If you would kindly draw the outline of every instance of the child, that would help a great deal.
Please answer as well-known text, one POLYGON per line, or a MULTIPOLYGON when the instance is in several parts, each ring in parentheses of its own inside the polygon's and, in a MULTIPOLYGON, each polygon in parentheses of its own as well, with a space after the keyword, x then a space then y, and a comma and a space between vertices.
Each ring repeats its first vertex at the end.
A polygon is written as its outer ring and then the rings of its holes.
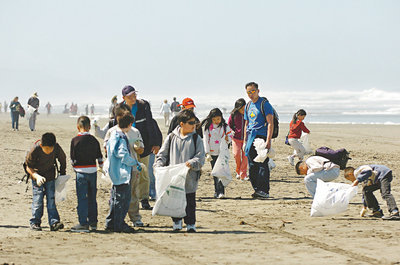
MULTIPOLYGON (((156 157, 154 167, 159 167, 178 164, 185 163, 190 169, 186 177, 185 188, 187 202, 186 211, 186 216, 184 217, 184 221, 187 226, 187 232, 196 232, 195 221, 196 223, 196 215, 195 217, 196 206, 195 197, 201 172, 201 168, 204 164, 205 160, 205 154, 202 139, 195 133, 196 123, 196 118, 194 112, 188 109, 184 109, 177 115, 179 124, 166 139, 156 157)), ((177 231, 182 229, 182 218, 173 218, 173 230, 177 231)))
POLYGON ((340 167, 334 163, 323 157, 319 156, 310 156, 307 160, 298 162, 295 167, 296 171, 298 175, 307 175, 304 179, 305 184, 307 189, 313 198, 316 191, 317 179, 321 179, 322 181, 327 182, 332 181, 338 177, 340 173, 340 167))
POLYGON ((288 160, 291 165, 294 166, 294 158, 297 156, 301 162, 302 161, 306 152, 305 148, 299 140, 301 136, 302 132, 302 131, 306 133, 311 133, 310 132, 306 127, 303 122, 306 116, 306 114, 305 110, 301 109, 300 108, 294 115, 291 122, 290 123, 290 127, 288 137, 289 143, 294 149, 295 150, 293 154, 287 157, 288 160))
MULTIPOLYGON (((210 112, 206 119, 202 121, 201 126, 204 126, 203 130, 204 140, 203 138, 207 160, 211 160, 210 162, 213 169, 219 154, 220 146, 220 141, 225 140, 229 144, 232 140, 232 132, 230 128, 226 123, 223 117, 222 112, 217 108, 213 108, 210 112)), ((221 181, 218 177, 214 177, 214 185, 215 191, 214 198, 225 198, 225 192, 224 187, 221 181)))
POLYGON ((352 186, 356 186, 361 182, 363 187, 362 191, 363 195, 364 208, 361 213, 361 216, 364 216, 367 207, 372 210, 372 214, 368 217, 375 217, 384 219, 388 220, 395 219, 400 219, 399 211, 394 198, 390 191, 391 189, 391 182, 393 178, 392 171, 387 167, 383 165, 364 165, 355 169, 352 167, 347 167, 345 170, 344 175, 346 179, 353 182, 352 186), (390 214, 389 216, 383 216, 383 211, 382 211, 376 198, 373 193, 373 192, 377 190, 380 189, 381 194, 382 198, 386 201, 390 214))
POLYGON ((63 228, 64 226, 60 221, 59 213, 58 213, 55 202, 55 185, 56 169, 55 164, 57 159, 60 164, 60 175, 66 175, 66 156, 63 150, 56 141, 56 136, 52 133, 45 133, 28 154, 26 160, 27 172, 31 175, 32 179, 33 202, 32 203, 32 217, 30 220, 30 226, 32 230, 41 231, 41 219, 43 215, 43 199, 46 195, 47 203, 48 221, 51 231, 56 231, 63 228))
MULTIPOLYGON (((131 178, 131 200, 129 205, 128 216, 134 227, 143 227, 142 217, 139 212, 139 198, 140 194, 139 185, 139 172, 133 168, 131 178)), ((137 160, 139 155, 144 152, 144 144, 139 130, 132 126, 126 134, 129 144, 130 153, 132 157, 137 160)), ((130 107, 124 104, 116 105, 115 112, 116 120, 125 115, 131 113, 130 107)), ((110 137, 111 133, 118 130, 118 126, 113 126, 108 130, 106 135, 104 139, 105 147, 110 137)))
POLYGON ((228 120, 228 125, 233 131, 233 138, 232 149, 236 163, 236 167, 237 179, 245 180, 249 179, 247 175, 247 166, 248 162, 242 147, 243 147, 244 135, 244 125, 245 123, 244 118, 244 114, 246 102, 242 97, 235 102, 235 107, 232 111, 230 116, 228 120))
POLYGON ((78 204, 77 208, 79 224, 71 228, 71 232, 89 232, 89 229, 94 232, 97 228, 97 216, 98 214, 96 198, 97 188, 97 173, 96 158, 99 164, 99 168, 103 166, 103 157, 101 152, 100 145, 96 138, 89 133, 90 127, 90 119, 86 116, 80 116, 77 121, 77 127, 79 134, 71 140, 70 152, 70 156, 74 170, 76 173, 76 189, 78 204))
POLYGON ((134 121, 134 119, 131 113, 126 113, 121 117, 117 117, 118 126, 115 131, 111 132, 110 137, 107 143, 107 153, 110 164, 109 169, 109 174, 113 184, 112 186, 110 202, 110 210, 108 215, 106 218, 106 230, 108 231, 130 233, 134 232, 134 229, 125 223, 124 219, 128 212, 129 206, 131 199, 131 183, 130 185, 132 167, 139 165, 137 160, 131 157, 128 139, 126 135, 131 128, 134 121))

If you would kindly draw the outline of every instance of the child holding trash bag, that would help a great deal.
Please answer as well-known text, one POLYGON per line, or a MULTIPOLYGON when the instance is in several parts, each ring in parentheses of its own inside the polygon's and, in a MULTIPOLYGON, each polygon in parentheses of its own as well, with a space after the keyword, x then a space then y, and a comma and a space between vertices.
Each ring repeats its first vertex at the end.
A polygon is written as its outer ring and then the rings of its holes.
POLYGON ((362 189, 364 206, 360 214, 363 218, 367 210, 367 206, 373 212, 369 217, 381 218, 385 220, 400 220, 399 211, 393 195, 391 193, 391 182, 393 178, 392 170, 383 165, 364 165, 355 169, 352 167, 347 167, 344 172, 344 175, 346 179, 353 182, 352 186, 357 186, 360 182, 364 188, 362 189), (385 217, 373 192, 380 189, 382 198, 386 201, 390 215, 385 217))
MULTIPOLYGON (((197 134, 195 130, 196 126, 196 117, 193 111, 185 109, 179 113, 177 117, 179 124, 167 137, 157 155, 154 165, 154 168, 185 163, 189 170, 185 182, 185 188, 187 204, 186 205, 186 216, 184 217, 184 221, 187 226, 187 232, 196 232, 195 221, 196 223, 196 214, 195 216, 196 206, 195 197, 201 172, 201 168, 204 164, 205 160, 205 154, 202 139, 197 134)), ((182 229, 182 218, 173 218, 173 230, 178 231, 182 229)))
POLYGON ((96 196, 97 190, 97 172, 96 159, 101 169, 103 165, 103 158, 99 142, 96 138, 89 133, 91 127, 90 124, 90 119, 86 116, 80 116, 77 121, 77 127, 79 134, 71 140, 70 151, 70 156, 74 170, 76 173, 76 191, 78 204, 77 209, 79 223, 70 229, 73 232, 89 232, 89 228, 93 232, 97 229, 98 215, 96 196))
POLYGON ((110 208, 109 214, 106 218, 106 231, 131 233, 135 230, 124 221, 128 211, 131 199, 131 185, 132 167, 136 167, 140 172, 141 168, 137 159, 132 158, 129 147, 129 141, 126 135, 129 131, 134 121, 134 118, 131 113, 125 112, 121 117, 117 117, 118 128, 111 133, 106 145, 109 162, 109 175, 113 184, 111 189, 110 208))
POLYGON ((242 97, 235 102, 235 106, 231 113, 231 114, 228 120, 228 126, 232 129, 233 133, 232 144, 232 149, 236 164, 236 178, 243 180, 248 180, 247 172, 248 162, 247 158, 243 150, 244 134, 244 130, 245 130, 244 126, 245 122, 244 118, 244 114, 246 102, 242 97))
POLYGON ((302 161, 306 152, 305 148, 301 142, 299 140, 301 136, 302 132, 308 133, 309 134, 310 132, 306 127, 303 122, 306 116, 306 111, 302 109, 299 109, 294 115, 290 123, 288 138, 288 141, 290 145, 294 148, 294 153, 286 158, 288 159, 288 160, 291 165, 294 166, 294 158, 297 156, 301 162, 302 161))
MULTIPOLYGON (((207 162, 209 160, 213 169, 218 158, 220 151, 220 147, 221 141, 225 141, 229 144, 232 140, 232 132, 230 128, 226 123, 223 117, 222 112, 217 108, 213 108, 210 112, 206 118, 200 123, 202 128, 204 125, 203 132, 203 139, 207 162)), ((225 190, 224 186, 222 182, 219 178, 214 176, 214 188, 215 190, 214 197, 219 199, 225 197, 225 190)))
POLYGON ((312 197, 314 197, 316 190, 317 183, 317 179, 321 179, 322 181, 327 182, 332 181, 338 177, 340 173, 340 167, 326 158, 319 156, 310 156, 307 160, 298 162, 295 167, 297 175, 306 175, 304 179, 305 184, 307 189, 312 197))
POLYGON ((66 156, 60 145, 56 141, 56 136, 52 133, 45 133, 28 154, 25 162, 27 171, 30 175, 32 179, 33 202, 32 203, 32 217, 30 220, 30 229, 37 231, 41 231, 41 219, 43 215, 44 202, 44 196, 46 196, 47 202, 48 221, 51 231, 56 231, 63 228, 64 226, 60 221, 59 214, 56 207, 55 198, 56 158, 60 164, 60 175, 66 175, 66 156))

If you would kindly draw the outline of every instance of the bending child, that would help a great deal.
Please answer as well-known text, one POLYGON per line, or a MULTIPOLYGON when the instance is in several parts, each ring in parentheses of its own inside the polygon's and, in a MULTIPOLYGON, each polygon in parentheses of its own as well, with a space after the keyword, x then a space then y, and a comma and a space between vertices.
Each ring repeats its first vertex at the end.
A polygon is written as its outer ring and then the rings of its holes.
MULTIPOLYGON (((220 151, 220 142, 225 141, 229 144, 232 140, 232 132, 230 128, 226 123, 223 117, 222 112, 217 108, 213 108, 210 112, 206 118, 202 121, 201 126, 204 126, 203 130, 204 140, 204 146, 207 160, 211 162, 211 167, 214 168, 216 162, 220 151)), ((217 177, 213 177, 214 181, 214 187, 215 191, 214 196, 216 198, 225 198, 225 190, 221 180, 217 177)))
POLYGON ((306 116, 306 111, 302 109, 299 109, 294 115, 290 123, 290 127, 288 137, 289 144, 294 148, 294 153, 286 158, 288 159, 288 160, 291 165, 294 166, 294 158, 297 156, 301 162, 302 161, 306 152, 306 151, 303 145, 299 140, 301 136, 302 132, 309 133, 311 132, 306 128, 306 127, 303 122, 306 116))

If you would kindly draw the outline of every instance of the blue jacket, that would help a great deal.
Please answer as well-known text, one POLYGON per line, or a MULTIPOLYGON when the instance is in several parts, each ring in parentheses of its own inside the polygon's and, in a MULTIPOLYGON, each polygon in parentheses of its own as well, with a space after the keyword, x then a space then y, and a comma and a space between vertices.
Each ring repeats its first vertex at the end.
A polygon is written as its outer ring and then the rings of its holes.
POLYGON ((129 184, 131 177, 132 166, 138 165, 138 161, 131 157, 127 142, 127 138, 123 132, 119 130, 112 132, 110 138, 107 143, 107 150, 108 158, 110 163, 109 170, 109 174, 113 184, 114 185, 129 184))

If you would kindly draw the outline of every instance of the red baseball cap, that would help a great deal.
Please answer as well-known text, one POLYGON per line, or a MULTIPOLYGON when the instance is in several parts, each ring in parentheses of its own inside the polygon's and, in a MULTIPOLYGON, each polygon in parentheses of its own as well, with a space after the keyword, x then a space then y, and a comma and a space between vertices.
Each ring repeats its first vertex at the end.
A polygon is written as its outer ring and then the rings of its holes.
POLYGON ((183 98, 182 104, 177 105, 180 106, 184 106, 186 108, 192 108, 196 107, 193 100, 190 98, 185 98, 184 100, 183 98))

